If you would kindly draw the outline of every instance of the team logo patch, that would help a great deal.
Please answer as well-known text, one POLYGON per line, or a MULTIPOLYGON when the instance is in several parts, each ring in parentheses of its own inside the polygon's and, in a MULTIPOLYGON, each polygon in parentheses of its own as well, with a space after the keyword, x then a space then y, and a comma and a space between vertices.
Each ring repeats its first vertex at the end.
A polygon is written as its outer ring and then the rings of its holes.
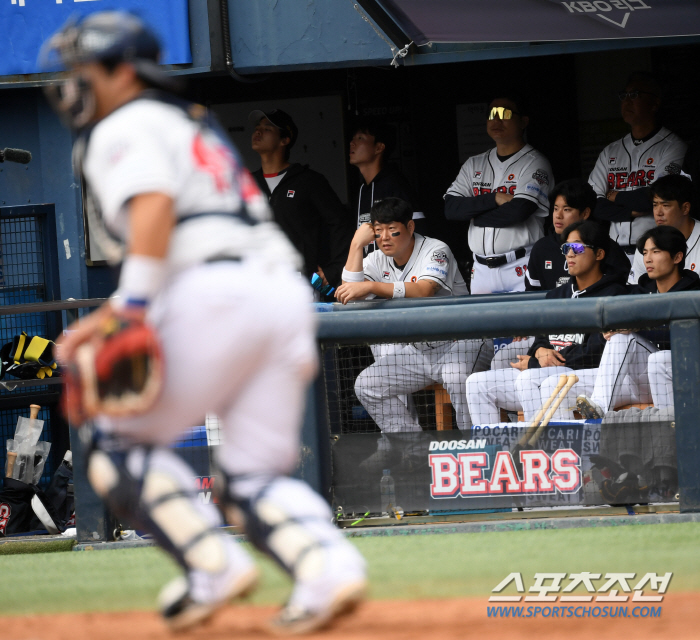
POLYGON ((431 260, 439 264, 445 264, 447 261, 447 255, 445 251, 440 250, 436 250, 432 253, 431 260))
POLYGON ((410 280, 413 283, 417 282, 417 278, 416 276, 412 276, 410 280))
POLYGON ((647 165, 652 165, 654 163, 654 159, 653 157, 649 157, 646 162, 647 165))
POLYGON ((383 278, 388 280, 390 277, 390 272, 386 271, 383 271, 383 278))
POLYGON ((507 179, 509 180, 507 181, 511 181, 514 180, 515 177, 514 174, 509 174, 507 179))
POLYGON ((547 172, 539 169, 534 173, 533 172, 532 178, 536 180, 540 185, 549 184, 549 180, 547 172))
POLYGON ((547 269, 551 270, 552 268, 552 261, 545 261, 545 269, 547 269))
POLYGON ((670 164, 666 166, 664 170, 667 174, 674 175, 680 175, 681 173, 681 167, 679 164, 675 163, 670 163, 670 164))
POLYGON ((616 157, 609 157, 609 164, 615 164, 616 160, 616 157))
POLYGON ((480 171, 476 171, 474 174, 474 178, 480 178, 482 176, 482 172, 480 171))
POLYGON ((692 263, 690 269, 691 271, 695 271, 696 265, 695 263, 692 263))
POLYGON ((293 190, 288 190, 287 195, 288 198, 293 198, 295 195, 295 191, 293 190))

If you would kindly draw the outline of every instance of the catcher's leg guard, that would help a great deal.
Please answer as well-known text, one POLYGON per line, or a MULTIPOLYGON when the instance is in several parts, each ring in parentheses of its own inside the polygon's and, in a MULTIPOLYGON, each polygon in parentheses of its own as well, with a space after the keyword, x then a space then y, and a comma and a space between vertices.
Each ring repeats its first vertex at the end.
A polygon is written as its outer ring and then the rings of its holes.
POLYGON ((139 528, 150 532, 159 544, 187 571, 187 578, 177 578, 162 591, 160 602, 164 617, 173 630, 185 628, 206 618, 227 601, 251 590, 256 583, 257 571, 249 556, 235 540, 218 529, 223 522, 215 506, 200 501, 193 485, 193 471, 176 455, 168 449, 137 447, 125 451, 100 449, 98 445, 89 455, 88 476, 95 490, 105 501, 115 514, 128 518, 139 528))
POLYGON ((302 481, 284 477, 228 477, 224 474, 225 479, 222 500, 227 518, 231 522, 243 526, 248 538, 256 547, 270 556, 295 579, 295 588, 287 605, 280 615, 272 624, 272 630, 279 633, 305 633, 322 627, 337 615, 351 609, 362 598, 366 583, 364 559, 332 523, 331 510, 324 500, 302 481))

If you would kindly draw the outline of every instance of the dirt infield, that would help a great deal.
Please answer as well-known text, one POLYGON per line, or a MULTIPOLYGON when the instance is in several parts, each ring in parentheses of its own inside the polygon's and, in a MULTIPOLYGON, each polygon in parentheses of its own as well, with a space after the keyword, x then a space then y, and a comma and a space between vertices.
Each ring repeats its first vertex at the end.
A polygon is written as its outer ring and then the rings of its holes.
MULTIPOLYGON (((402 601, 374 601, 366 603, 354 614, 341 620, 330 630, 314 636, 335 640, 348 640, 360 637, 364 640, 420 640, 433 637, 442 640, 487 637, 504 638, 560 638, 588 640, 592 637, 598 640, 633 637, 637 640, 668 638, 675 640, 698 638, 697 617, 700 594, 668 594, 663 602, 661 617, 655 619, 611 618, 525 619, 496 619, 487 617, 487 599, 469 599, 402 601)), ((225 609, 205 625, 191 632, 173 635, 167 632, 156 614, 143 612, 115 613, 67 614, 0 618, 3 640, 163 640, 175 638, 179 640, 250 640, 268 637, 263 627, 264 621, 274 612, 274 608, 244 605, 225 609)))

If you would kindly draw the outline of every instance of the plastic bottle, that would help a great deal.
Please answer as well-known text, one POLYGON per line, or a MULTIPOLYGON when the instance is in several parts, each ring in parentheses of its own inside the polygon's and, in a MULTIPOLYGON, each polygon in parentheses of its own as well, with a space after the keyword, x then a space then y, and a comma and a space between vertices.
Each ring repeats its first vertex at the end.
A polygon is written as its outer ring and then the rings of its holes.
POLYGON ((380 483, 381 509, 383 514, 392 515, 396 504, 395 485, 393 478, 391 477, 389 469, 384 469, 380 483))

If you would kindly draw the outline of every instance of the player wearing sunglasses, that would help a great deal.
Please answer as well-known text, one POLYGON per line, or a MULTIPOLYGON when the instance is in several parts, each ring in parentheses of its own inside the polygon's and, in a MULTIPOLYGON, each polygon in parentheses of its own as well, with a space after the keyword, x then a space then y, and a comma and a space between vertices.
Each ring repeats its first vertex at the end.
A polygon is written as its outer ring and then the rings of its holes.
MULTIPOLYGON (((560 375, 575 370, 580 380, 575 389, 592 390, 596 376, 596 370, 606 342, 602 334, 567 333, 563 332, 536 337, 527 355, 518 355, 518 362, 510 364, 510 368, 474 374, 467 379, 467 395, 470 413, 474 424, 492 424, 500 421, 500 409, 524 412, 525 421, 530 421, 542 405, 541 397, 548 398, 556 386, 560 375)), ((569 226, 562 235, 571 281, 548 292, 546 298, 582 298, 625 294, 626 275, 615 271, 608 275, 605 259, 610 240, 604 227, 592 221, 580 221, 569 226)), ((564 400, 554 418, 564 419, 572 416, 569 408, 575 404, 576 392, 572 390, 569 399, 564 400)))
POLYGON ((651 74, 644 72, 634 72, 629 77, 624 90, 618 93, 621 104, 621 116, 630 127, 630 133, 623 138, 608 145, 601 153, 589 178, 589 182, 596 192, 598 199, 592 218, 610 222, 610 237, 622 246, 631 260, 635 250, 635 243, 644 232, 655 225, 649 186, 664 175, 680 173, 687 147, 681 139, 660 123, 659 112, 661 105, 661 88, 658 82, 651 74))
POLYGON ((496 148, 468 159, 444 197, 446 219, 469 222, 468 245, 474 256, 470 290, 474 294, 524 290, 528 259, 533 244, 543 236, 543 221, 548 213, 548 191, 553 182, 551 166, 546 158, 525 141, 525 130, 529 122, 526 106, 521 98, 502 96, 493 100, 488 111, 487 132, 496 144, 496 148))

